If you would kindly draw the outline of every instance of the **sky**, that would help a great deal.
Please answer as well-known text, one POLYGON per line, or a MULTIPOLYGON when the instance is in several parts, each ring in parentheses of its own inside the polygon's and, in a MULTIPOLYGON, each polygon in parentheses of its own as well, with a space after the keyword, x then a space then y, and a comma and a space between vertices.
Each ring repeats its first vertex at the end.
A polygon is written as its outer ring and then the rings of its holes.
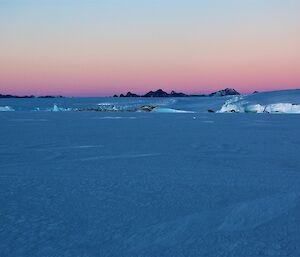
POLYGON ((45 95, 50 94, 70 96, 106 96, 130 91, 140 93, 160 88, 169 91, 174 90, 189 93, 207 93, 227 87, 234 88, 242 92, 263 91, 300 88, 300 0, 294 0, 72 0, 0 0, 0 93, 45 95))

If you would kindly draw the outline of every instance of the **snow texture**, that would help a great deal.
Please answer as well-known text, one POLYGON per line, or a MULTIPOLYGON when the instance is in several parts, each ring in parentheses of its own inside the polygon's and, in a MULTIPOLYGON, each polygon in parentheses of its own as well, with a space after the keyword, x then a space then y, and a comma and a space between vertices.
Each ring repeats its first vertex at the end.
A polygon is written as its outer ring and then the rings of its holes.
MULTIPOLYGON (((300 120, 298 115, 222 115, 210 113, 146 113, 126 112, 116 113, 94 112, 34 112, 32 107, 39 103, 40 108, 49 108, 51 102, 47 99, 38 101, 33 99, 20 102, 0 104, 20 110, 25 107, 29 111, 0 112, 0 257, 50 257, 99 256, 145 257, 252 256, 300 256, 300 140, 299 136, 300 120)), ((201 110, 209 104, 208 99, 198 100, 201 104, 196 108, 197 99, 189 98, 168 105, 177 110, 201 110)), ((67 108, 78 108, 72 101, 91 104, 91 99, 60 100, 57 106, 67 108)), ((224 102, 215 97, 210 106, 221 107, 224 102)), ((269 100, 258 94, 261 105, 270 104, 269 100)), ((104 100, 94 99, 95 105, 104 100)))
POLYGON ((230 112, 249 113, 281 113, 300 114, 300 90, 291 90, 289 91, 279 91, 262 93, 258 93, 251 95, 233 97, 226 101, 222 108, 217 112, 222 113, 230 112))

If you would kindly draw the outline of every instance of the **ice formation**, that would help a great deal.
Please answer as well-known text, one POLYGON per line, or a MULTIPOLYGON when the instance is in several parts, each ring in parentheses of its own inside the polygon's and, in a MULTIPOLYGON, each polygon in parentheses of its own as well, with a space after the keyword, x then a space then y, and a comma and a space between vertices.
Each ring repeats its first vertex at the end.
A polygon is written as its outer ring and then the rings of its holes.
POLYGON ((192 111, 187 111, 174 109, 170 108, 164 108, 156 107, 158 108, 154 108, 151 112, 162 113, 196 113, 192 111))
POLYGON ((4 112, 7 111, 15 111, 12 107, 8 106, 0 106, 0 111, 4 112))
POLYGON ((235 97, 231 99, 225 102, 225 103, 222 107, 218 112, 219 113, 228 113, 232 112, 237 113, 300 113, 300 105, 298 104, 286 103, 276 103, 263 105, 259 104, 254 104, 243 100, 243 97, 235 97))
POLYGON ((54 105, 52 108, 47 109, 47 111, 57 112, 68 111, 73 111, 71 110, 73 109, 69 108, 60 107, 55 104, 54 105))

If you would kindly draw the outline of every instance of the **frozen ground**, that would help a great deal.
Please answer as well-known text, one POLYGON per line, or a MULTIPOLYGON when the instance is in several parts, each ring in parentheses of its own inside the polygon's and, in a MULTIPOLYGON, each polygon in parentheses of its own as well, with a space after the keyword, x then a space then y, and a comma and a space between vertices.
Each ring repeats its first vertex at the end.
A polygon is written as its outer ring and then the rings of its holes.
POLYGON ((291 257, 300 256, 300 115, 242 114, 227 115, 207 113, 207 109, 218 110, 236 108, 241 112, 277 107, 281 112, 287 108, 297 108, 300 103, 300 90, 256 94, 239 97, 136 99, 94 98, 84 99, 0 99, 0 256, 7 257, 91 257, 95 256, 152 257, 234 256, 238 257, 281 256, 291 257), (159 106, 154 113, 127 112, 143 105, 159 106), (102 108, 106 110, 119 110, 123 112, 75 112, 79 108, 102 108))
POLYGON ((255 115, 239 114, 229 115, 202 113, 190 114, 138 113, 48 112, 0 112, 0 257, 72 257, 115 256, 128 257, 235 256, 239 257, 262 256, 300 256, 300 135, 300 117, 296 115, 255 115))

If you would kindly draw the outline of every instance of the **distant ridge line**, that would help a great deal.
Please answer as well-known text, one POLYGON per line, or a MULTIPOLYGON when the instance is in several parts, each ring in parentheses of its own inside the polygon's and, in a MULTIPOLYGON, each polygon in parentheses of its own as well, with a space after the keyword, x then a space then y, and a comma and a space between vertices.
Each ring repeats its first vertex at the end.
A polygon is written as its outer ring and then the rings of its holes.
MULTIPOLYGON (((210 94, 187 94, 180 92, 172 91, 168 93, 161 89, 159 89, 155 91, 150 91, 145 94, 141 95, 136 94, 131 92, 130 91, 125 94, 115 95, 113 97, 129 98, 132 97, 206 97, 221 96, 236 95, 240 95, 240 93, 234 89, 230 88, 225 89, 214 92, 210 94)), ((7 94, 0 94, 0 98, 65 98, 65 96, 57 95, 47 95, 41 96, 27 95, 23 96, 7 94)))
POLYGON ((7 94, 0 94, 0 98, 65 98, 65 97, 60 95, 58 96, 47 95, 43 96, 36 96, 32 95, 26 96, 28 95, 22 96, 7 94))
POLYGON ((171 93, 168 93, 164 91, 161 89, 159 89, 155 91, 150 91, 147 93, 143 95, 139 95, 131 92, 130 91, 126 94, 115 95, 112 97, 122 97, 120 98, 129 97, 203 97, 210 96, 208 97, 217 96, 237 95, 240 95, 240 93, 234 89, 230 88, 225 88, 227 89, 220 90, 207 95, 203 94, 187 94, 179 92, 171 91, 171 93))

